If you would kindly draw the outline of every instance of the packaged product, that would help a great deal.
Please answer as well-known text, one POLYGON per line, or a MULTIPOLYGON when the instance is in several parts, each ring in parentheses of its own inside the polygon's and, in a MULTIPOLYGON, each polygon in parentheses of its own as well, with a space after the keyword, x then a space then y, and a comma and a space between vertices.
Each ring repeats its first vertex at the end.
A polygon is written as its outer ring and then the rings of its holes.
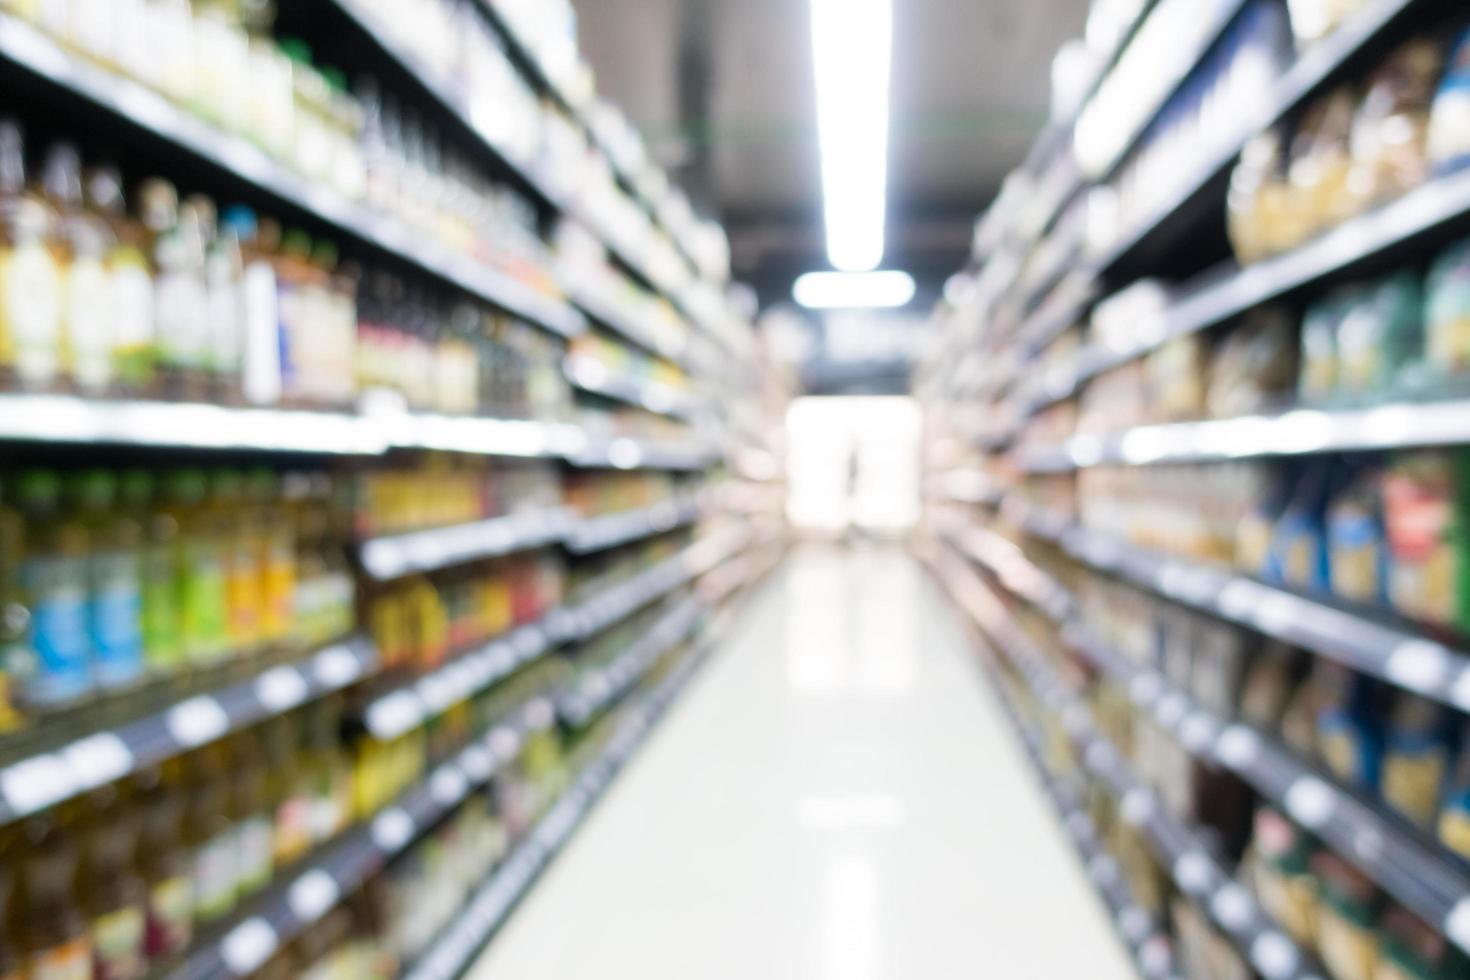
POLYGON ((1275 810, 1263 807, 1255 814, 1253 840, 1246 861, 1262 904, 1271 915, 1298 943, 1311 944, 1316 933, 1314 884, 1309 872, 1312 845, 1306 834, 1275 810))
POLYGON ((1160 650, 1160 662, 1165 674, 1175 683, 1183 688, 1189 688, 1194 662, 1196 616, 1184 608, 1165 604, 1159 608, 1158 615, 1160 650))
POLYGON ((1357 286, 1336 291, 1307 310, 1301 329, 1301 359, 1300 393, 1303 400, 1312 401, 1328 398, 1336 392, 1340 383, 1338 330, 1348 310, 1358 303, 1361 290, 1357 286))
POLYGON ((1205 405, 1206 349, 1203 335, 1196 333, 1179 338, 1162 345, 1146 359, 1145 366, 1148 388, 1152 395, 1150 409, 1160 421, 1190 420, 1203 416, 1205 405))
POLYGON ((1298 650, 1278 640, 1266 639, 1254 653, 1243 683, 1240 701, 1240 717, 1247 723, 1266 732, 1279 731, 1283 714, 1299 673, 1298 667, 1304 659, 1298 650))
POLYGON ((1280 128, 1267 131, 1253 138, 1243 149, 1240 162, 1233 172, 1227 200, 1227 228, 1234 252, 1241 263, 1249 264, 1288 249, 1308 237, 1307 231, 1300 227, 1299 216, 1287 176, 1288 140, 1286 132, 1280 128))
POLYGON ((1357 602, 1386 604, 1388 600, 1388 546, 1383 524, 1382 473, 1376 465, 1345 467, 1342 488, 1328 505, 1328 540, 1330 589, 1334 595, 1357 602))
POLYGON ((1388 803, 1415 823, 1427 826, 1432 824, 1440 810, 1440 795, 1450 768, 1452 746, 1449 720, 1441 706, 1406 691, 1395 695, 1385 732, 1381 792, 1388 803))
POLYGON ((1457 735, 1458 751, 1455 761, 1453 774, 1444 789, 1444 802, 1438 818, 1438 837, 1448 848, 1465 857, 1470 858, 1470 720, 1461 719, 1457 735))
POLYGON ((1420 363, 1424 348, 1424 317, 1423 294, 1419 277, 1414 271, 1406 270, 1364 290, 1346 311, 1338 328, 1339 386, 1344 392, 1361 393, 1389 389, 1400 381, 1405 371, 1420 363))
POLYGON ((1465 557, 1463 483, 1464 453, 1448 451, 1423 451, 1399 456, 1389 469, 1383 482, 1384 520, 1390 548, 1389 597, 1391 604, 1404 614, 1429 621, 1461 625, 1468 621, 1466 594, 1470 581, 1464 573, 1465 557))
POLYGON ((1320 851, 1311 858, 1310 868, 1318 883, 1317 947, 1323 963, 1337 980, 1374 980, 1380 956, 1380 943, 1376 928, 1376 895, 1372 881, 1331 852, 1320 851))
POLYGON ((1443 173, 1463 167, 1470 162, 1470 30, 1466 30, 1455 44, 1447 70, 1442 79, 1432 107, 1427 140, 1429 162, 1436 172, 1443 173))
POLYGON ((1283 576, 1272 547, 1274 530, 1290 502, 1293 489, 1293 482, 1288 471, 1282 469, 1264 492, 1255 499, 1242 516, 1236 531, 1236 547, 1235 564, 1242 570, 1267 580, 1280 581, 1283 576))
POLYGON ((1441 930, 1433 928, 1401 906, 1391 905, 1381 918, 1381 955, 1374 980, 1463 980, 1470 972, 1466 957, 1448 941, 1441 930))
POLYGON ((1316 744, 1323 763, 1344 782, 1370 791, 1378 787, 1381 773, 1381 735, 1373 720, 1378 717, 1372 700, 1374 691, 1370 680, 1336 664, 1323 660, 1314 667, 1312 680, 1316 702, 1316 744))
POLYGON ((1214 928, 1195 904, 1188 899, 1176 898, 1171 905, 1175 931, 1179 941, 1179 952, 1185 975, 1210 980, 1250 980, 1254 974, 1235 949, 1218 930, 1214 928))
POLYGON ((1328 574, 1325 517, 1326 494, 1331 483, 1333 464, 1321 461, 1311 461, 1296 481, 1287 505, 1276 522, 1272 533, 1269 566, 1276 580, 1297 589, 1324 592, 1328 586, 1328 574))
POLYGON ((1244 679, 1248 639, 1244 631, 1229 624, 1201 618, 1196 623, 1194 634, 1194 668, 1191 680, 1191 690, 1200 703, 1219 716, 1226 717, 1233 715, 1244 679))
POLYGON ((1470 240, 1450 248, 1438 259, 1430 270, 1426 284, 1426 358, 1430 367, 1441 374, 1458 374, 1470 369, 1470 240))
POLYGON ((1289 315, 1279 307, 1265 307, 1251 312, 1217 347, 1210 362, 1206 408, 1208 416, 1229 417, 1258 411, 1288 393, 1296 382, 1298 354, 1295 335, 1295 324, 1289 315))
POLYGON ((1430 175, 1426 144, 1431 105, 1441 73, 1443 56, 1438 43, 1420 38, 1403 45, 1372 75, 1352 129, 1352 167, 1348 187, 1360 210, 1419 186, 1430 175))
POLYGON ((1294 215, 1290 230, 1296 237, 1287 236, 1286 247, 1294 247, 1356 213, 1358 203, 1348 189, 1351 166, 1350 134, 1358 100, 1355 90, 1342 88, 1310 107, 1301 121, 1291 145, 1288 179, 1291 191, 1290 210, 1294 215))

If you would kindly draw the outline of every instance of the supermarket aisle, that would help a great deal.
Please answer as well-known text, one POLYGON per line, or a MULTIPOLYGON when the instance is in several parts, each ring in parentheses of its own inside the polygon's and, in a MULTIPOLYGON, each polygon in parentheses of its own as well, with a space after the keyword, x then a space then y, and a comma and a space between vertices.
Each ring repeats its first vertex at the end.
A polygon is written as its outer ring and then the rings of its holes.
POLYGON ((473 980, 772 978, 776 980, 935 980, 978 976, 1107 980, 1135 975, 990 693, 969 661, 955 617, 918 565, 896 549, 850 553, 817 548, 795 552, 782 573, 758 595, 729 640, 471 973, 473 980))

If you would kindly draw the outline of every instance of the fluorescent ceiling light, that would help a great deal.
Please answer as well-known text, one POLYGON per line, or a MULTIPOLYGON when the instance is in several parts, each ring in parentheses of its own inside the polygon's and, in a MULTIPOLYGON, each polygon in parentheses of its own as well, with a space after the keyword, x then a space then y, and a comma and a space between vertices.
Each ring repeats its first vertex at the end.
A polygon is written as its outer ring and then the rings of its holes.
POLYGON ((854 273, 822 272, 807 273, 798 278, 793 289, 794 298, 802 306, 811 309, 846 309, 895 308, 905 306, 914 298, 916 287, 912 276, 902 271, 885 271, 854 273))
POLYGON ((818 119, 828 257, 834 268, 851 272, 866 272, 877 268, 883 257, 885 244, 889 100, 891 66, 892 0, 811 0, 818 119))

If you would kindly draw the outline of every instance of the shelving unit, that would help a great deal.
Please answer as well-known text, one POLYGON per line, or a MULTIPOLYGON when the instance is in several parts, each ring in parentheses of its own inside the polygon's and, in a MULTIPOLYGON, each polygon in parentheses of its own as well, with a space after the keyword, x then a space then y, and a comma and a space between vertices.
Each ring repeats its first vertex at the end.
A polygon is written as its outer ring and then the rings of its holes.
MULTIPOLYGON (((1378 70, 1406 41, 1427 36, 1449 44, 1463 29, 1463 12, 1425 0, 1368 0, 1279 64, 1278 72, 1173 154, 1150 178, 1164 181, 1119 220, 1112 209, 1154 126, 1169 126, 1170 101, 1249 11, 1248 3, 1207 3, 1177 52, 1138 83, 1142 96, 1086 154, 1082 144, 1100 134, 1110 82, 1143 47, 1168 1, 1148 5, 1120 52, 1093 55, 1108 68, 1076 114, 1054 121, 980 227, 964 304, 936 310, 940 338, 915 387, 931 410, 924 543, 940 576, 1001 655, 1002 694, 1023 690, 1011 713, 1035 755, 1055 765, 1054 741, 1060 728, 1085 773, 1136 817, 1178 892, 1195 900, 1262 976, 1322 970, 1305 944, 1290 965, 1247 938, 1237 903, 1262 901, 1222 863, 1183 861, 1220 820, 1238 844, 1260 830, 1239 817, 1202 815, 1200 825, 1153 826, 1161 801, 1137 782, 1090 716, 1159 734, 1205 775, 1258 810, 1271 810, 1306 836, 1309 853, 1335 857, 1366 877, 1376 908, 1410 915, 1447 941, 1452 956, 1470 952, 1470 864, 1435 832, 1397 812, 1377 785, 1351 783, 1304 743, 1225 707, 1240 691, 1207 692, 1187 671, 1218 656, 1245 673, 1279 648, 1311 667, 1337 665, 1379 698, 1353 718, 1389 737, 1388 704, 1423 704, 1449 727, 1463 725, 1470 710, 1470 659, 1456 624, 1415 619, 1390 606, 1387 583, 1374 603, 1285 583, 1307 581, 1189 539, 1189 514, 1218 515, 1211 480, 1242 479, 1241 510, 1258 503, 1276 550, 1279 534, 1260 487, 1293 487, 1292 476, 1337 465, 1338 456, 1383 466, 1470 446, 1463 380, 1419 350, 1424 369, 1363 390, 1316 394, 1292 379, 1231 411, 1206 398, 1224 338, 1258 307, 1283 310, 1285 344, 1300 342, 1291 319, 1341 288, 1405 269, 1421 271, 1470 226, 1470 174, 1451 168, 1338 222, 1286 251, 1241 265, 1225 223, 1233 173, 1257 135, 1285 124, 1300 128, 1315 103, 1378 70), (1162 405, 1165 382, 1199 384, 1197 408, 1162 405), (1129 314, 1123 292, 1137 285, 1141 306, 1129 314), (1113 596, 1136 596, 1137 608, 1112 609, 1113 596), (1155 474, 1161 508, 1151 524, 1155 474)), ((1382 481, 1363 485, 1386 563, 1393 561, 1382 481)), ((1340 486, 1331 485, 1321 505, 1324 563, 1329 555, 1328 526, 1340 486)), ((1191 941, 1167 921, 1152 924, 1170 947, 1191 941)), ((1464 519, 1454 484, 1445 490, 1455 530, 1464 519)), ((1187 783, 1167 789, 1198 806, 1200 788, 1187 783)), ((1139 773, 1167 765, 1141 756, 1139 773)))
MULTIPOLYGON (((0 478, 0 540, 6 569, 42 559, 50 525, 79 520, 72 495, 88 489, 86 526, 63 526, 87 563, 115 533, 137 619, 136 672, 115 682, 101 667, 101 643, 88 634, 76 691, 44 697, 29 676, 1 675, 0 822, 32 842, 6 871, 6 885, 31 875, 30 856, 54 846, 58 806, 81 854, 107 818, 99 809, 188 800, 188 835, 264 828, 268 853, 259 879, 240 878, 226 906, 200 913, 179 949, 138 951, 153 978, 248 977, 265 968, 307 973, 303 957, 323 931, 360 918, 365 896, 396 888, 442 830, 488 819, 508 838, 503 859, 486 861, 467 901, 398 966, 400 976, 454 978, 560 848, 703 660, 729 600, 771 569, 782 551, 774 522, 724 508, 727 418, 745 410, 727 378, 758 379, 754 348, 727 295, 727 270, 699 264, 695 222, 676 190, 654 197, 597 132, 591 107, 568 101, 494 3, 455 7, 454 16, 484 17, 489 45, 464 57, 499 58, 537 94, 538 128, 564 113, 592 138, 586 167, 568 168, 549 142, 530 155, 486 114, 497 111, 393 22, 360 0, 305 0, 271 24, 214 23, 250 50, 248 73, 285 68, 293 138, 331 133, 333 163, 359 155, 369 185, 369 137, 352 126, 371 98, 350 93, 320 61, 275 37, 298 33, 321 57, 341 56, 403 126, 377 143, 379 174, 413 171, 413 189, 358 186, 239 135, 254 128, 208 102, 155 88, 13 10, 0 15, 0 74, 15 92, 29 177, 37 178, 43 141, 74 140, 82 166, 116 158, 126 191, 117 226, 152 249, 173 229, 145 227, 139 176, 160 175, 182 226, 198 217, 201 259, 215 259, 205 232, 236 199, 249 206, 255 236, 224 219, 243 249, 184 285, 235 290, 250 311, 266 283, 277 306, 252 327, 278 331, 280 392, 245 385, 250 353, 273 349, 207 304, 209 343, 238 327, 238 366, 212 346, 187 365, 161 342, 138 377, 111 376, 88 395, 63 363, 53 384, 0 378, 0 437, 10 465, 0 478), (645 508, 581 520, 567 503, 612 478, 647 487, 645 508), (557 247, 582 224, 613 259, 598 289, 557 247), (322 810, 287 850, 283 812, 304 799, 322 810), (258 808, 204 813, 207 800, 258 808), (619 223, 628 205, 649 221, 619 223), (593 180, 608 161, 617 180, 593 180), (584 343, 608 359, 578 357, 584 343)), ((34 647, 38 579, 0 574, 6 650, 34 647)), ((180 859, 192 877, 208 843, 191 837, 180 859)), ((150 289, 172 268, 144 254, 150 289)), ((85 608, 95 601, 91 575, 77 579, 85 608)), ((372 924, 385 951, 392 922, 372 924)))

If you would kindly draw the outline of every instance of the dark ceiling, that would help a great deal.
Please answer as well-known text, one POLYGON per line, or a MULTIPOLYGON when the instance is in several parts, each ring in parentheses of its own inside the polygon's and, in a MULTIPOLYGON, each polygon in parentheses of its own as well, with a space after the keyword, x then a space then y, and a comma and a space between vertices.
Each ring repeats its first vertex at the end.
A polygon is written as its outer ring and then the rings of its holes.
MULTIPOLYGON (((597 75, 598 86, 644 133, 656 155, 690 193, 699 211, 720 218, 730 234, 738 278, 755 284, 766 301, 779 299, 796 273, 825 266, 807 0, 577 0, 582 46, 597 75)), ((986 206, 1044 122, 1049 95, 1051 58, 1062 42, 1082 33, 1087 0, 895 0, 894 84, 891 133, 888 267, 906 267, 930 286, 958 268, 967 253, 974 217, 986 206)))

